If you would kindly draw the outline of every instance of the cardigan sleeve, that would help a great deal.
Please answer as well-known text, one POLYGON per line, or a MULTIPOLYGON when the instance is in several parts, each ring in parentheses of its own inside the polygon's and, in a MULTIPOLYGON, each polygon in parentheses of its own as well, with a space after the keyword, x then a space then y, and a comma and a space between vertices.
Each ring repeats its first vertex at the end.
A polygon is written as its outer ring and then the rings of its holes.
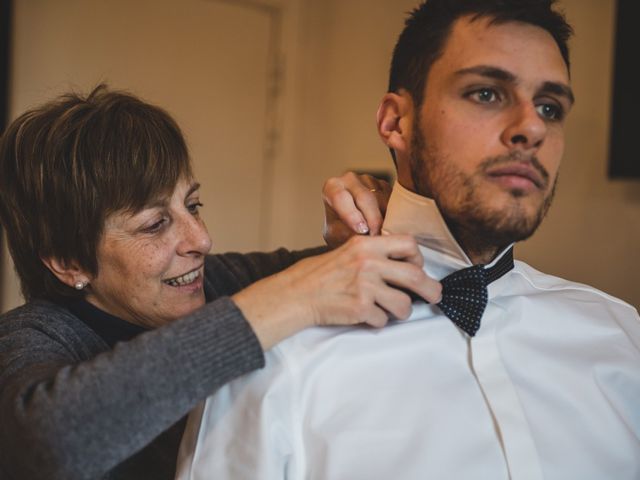
POLYGON ((328 252, 328 247, 317 247, 298 251, 290 251, 282 248, 269 253, 256 252, 244 254, 236 253, 228 253, 208 256, 205 265, 205 274, 208 287, 212 289, 216 296, 223 295, 232 295, 254 282, 283 270, 302 259, 328 252))
POLYGON ((210 287, 209 303, 189 316, 116 345, 112 350, 86 325, 64 308, 45 301, 33 302, 0 317, 0 478, 65 480, 107 478, 108 473, 148 445, 161 433, 173 425, 199 402, 232 379, 263 366, 264 358, 259 342, 241 312, 228 297, 255 281, 282 270, 303 258, 325 252, 324 247, 294 252, 281 249, 271 253, 229 254, 208 256, 206 262, 206 282, 210 287))
POLYGON ((102 341, 79 320, 53 304, 29 304, 3 316, 0 320, 0 477, 12 479, 100 479, 117 465, 144 447, 184 415, 200 401, 233 378, 263 366, 264 358, 258 341, 242 314, 228 298, 221 298, 207 305, 193 314, 164 327, 140 335, 131 341, 119 343, 110 352, 102 342, 102 352, 95 354, 102 341))

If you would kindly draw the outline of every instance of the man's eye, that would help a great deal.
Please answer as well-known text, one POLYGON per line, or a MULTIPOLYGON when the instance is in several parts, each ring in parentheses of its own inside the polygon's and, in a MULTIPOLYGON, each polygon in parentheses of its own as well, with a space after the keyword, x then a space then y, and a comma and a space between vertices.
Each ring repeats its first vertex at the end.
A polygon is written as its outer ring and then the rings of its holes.
POLYGON ((556 105, 552 104, 541 104, 536 107, 537 111, 542 118, 549 120, 558 121, 563 119, 564 113, 562 108, 556 105))
POLYGON ((484 88, 473 91, 469 95, 469 97, 476 101, 480 103, 493 103, 500 100, 500 96, 495 90, 488 88, 484 88))
POLYGON ((199 209, 204 206, 203 205, 203 204, 199 202, 194 202, 196 203, 189 204, 187 207, 187 208, 191 214, 196 215, 199 213, 199 209))

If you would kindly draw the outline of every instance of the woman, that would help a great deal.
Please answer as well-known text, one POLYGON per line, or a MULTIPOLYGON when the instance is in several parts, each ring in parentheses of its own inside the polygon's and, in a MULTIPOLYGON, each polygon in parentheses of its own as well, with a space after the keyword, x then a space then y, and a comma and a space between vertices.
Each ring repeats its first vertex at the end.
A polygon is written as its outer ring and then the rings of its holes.
POLYGON ((382 327, 390 314, 401 319, 409 313, 409 297, 388 284, 411 289, 429 300, 438 301, 440 285, 424 276, 416 243, 408 237, 355 238, 334 251, 313 257, 318 251, 207 255, 212 244, 198 212, 201 206, 182 134, 168 114, 131 96, 98 88, 86 98, 71 94, 20 116, 7 130, 0 144, 0 220, 6 229, 11 252, 27 303, 0 319, 0 479, 171 478, 185 413, 221 385, 264 364, 263 351, 287 336, 310 325, 367 323, 382 327))

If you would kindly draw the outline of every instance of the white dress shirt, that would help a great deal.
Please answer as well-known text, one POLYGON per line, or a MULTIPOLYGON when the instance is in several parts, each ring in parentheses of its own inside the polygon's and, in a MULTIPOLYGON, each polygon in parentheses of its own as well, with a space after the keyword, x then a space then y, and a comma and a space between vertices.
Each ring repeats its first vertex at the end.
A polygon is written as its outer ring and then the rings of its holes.
MULTIPOLYGON (((640 320, 635 308, 595 289, 538 272, 517 260, 514 269, 488 287, 489 301, 476 337, 471 338, 456 327, 436 306, 415 303, 410 320, 394 322, 381 330, 367 327, 311 328, 287 339, 267 353, 266 368, 239 379, 220 389, 191 415, 181 448, 177 478, 183 480, 220 479, 359 480, 490 479, 625 480, 640 479, 640 320)), ((472 264, 448 230, 434 202, 395 185, 383 229, 388 232, 413 234, 419 240, 427 274, 438 279, 472 264)))

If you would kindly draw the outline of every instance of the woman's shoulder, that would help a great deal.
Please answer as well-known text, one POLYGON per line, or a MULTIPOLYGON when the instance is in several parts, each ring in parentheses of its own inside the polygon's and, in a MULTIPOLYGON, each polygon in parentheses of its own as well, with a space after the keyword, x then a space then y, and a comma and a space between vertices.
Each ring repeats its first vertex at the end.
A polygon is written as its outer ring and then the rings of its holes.
POLYGON ((40 299, 31 301, 0 315, 0 324, 5 325, 12 324, 36 325, 43 323, 47 325, 58 322, 65 322, 72 321, 77 319, 69 310, 61 305, 45 300, 40 299))
POLYGON ((0 340, 13 343, 12 339, 21 343, 33 341, 39 343, 46 339, 65 346, 69 349, 79 352, 84 356, 88 354, 95 349, 103 349, 103 343, 91 329, 64 306, 50 301, 38 299, 29 302, 5 313, 0 316, 0 340))

